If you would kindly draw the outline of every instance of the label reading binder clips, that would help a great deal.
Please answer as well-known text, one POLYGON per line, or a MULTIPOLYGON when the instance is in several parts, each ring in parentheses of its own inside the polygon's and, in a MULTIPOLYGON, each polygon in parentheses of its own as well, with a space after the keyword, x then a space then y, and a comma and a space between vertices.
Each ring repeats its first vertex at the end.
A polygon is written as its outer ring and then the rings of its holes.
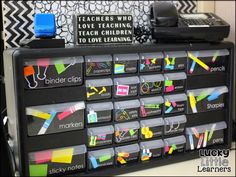
POLYGON ((66 57, 58 59, 54 58, 42 58, 25 62, 24 70, 24 74, 25 80, 26 81, 25 88, 33 89, 37 88, 56 87, 75 85, 81 85, 83 81, 82 64, 84 62, 83 57, 66 57))

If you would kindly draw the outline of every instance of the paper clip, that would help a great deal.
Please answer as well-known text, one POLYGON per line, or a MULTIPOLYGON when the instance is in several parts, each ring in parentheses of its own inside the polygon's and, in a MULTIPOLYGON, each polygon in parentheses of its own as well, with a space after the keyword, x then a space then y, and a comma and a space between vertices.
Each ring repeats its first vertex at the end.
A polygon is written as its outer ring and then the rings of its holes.
POLYGON ((207 146, 208 136, 208 130, 206 130, 204 134, 204 136, 203 147, 206 147, 207 146))
POLYGON ((46 120, 38 133, 38 135, 40 135, 45 134, 45 133, 49 127, 57 113, 55 112, 51 112, 51 114, 50 119, 46 120))
POLYGON ((203 140, 204 136, 205 135, 201 134, 197 145, 197 149, 199 149, 201 147, 203 140))
POLYGON ((67 117, 71 115, 77 111, 82 109, 83 107, 81 103, 77 103, 77 104, 69 108, 63 112, 59 114, 58 115, 58 119, 61 120, 62 120, 67 117))
POLYGON ((211 128, 211 130, 208 137, 208 141, 210 141, 212 137, 215 130, 216 124, 213 124, 211 128))
POLYGON ((37 87, 38 86, 38 82, 36 80, 35 75, 35 71, 32 65, 28 66, 25 66, 24 69, 24 77, 28 84, 28 87, 32 89, 37 87), (31 81, 34 81, 32 82, 34 83, 30 82, 31 77, 33 80, 31 81))
POLYGON ((38 70, 37 78, 40 80, 45 80, 46 76, 46 73, 49 66, 49 59, 47 58, 41 58, 43 59, 39 59, 37 60, 38 70))

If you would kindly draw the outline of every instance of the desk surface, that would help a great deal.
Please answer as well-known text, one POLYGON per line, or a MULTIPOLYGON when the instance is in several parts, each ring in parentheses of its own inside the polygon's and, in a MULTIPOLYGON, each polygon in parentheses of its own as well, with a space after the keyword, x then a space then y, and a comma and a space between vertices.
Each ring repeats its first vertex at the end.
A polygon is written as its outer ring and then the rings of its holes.
MULTIPOLYGON (((123 176, 235 176, 235 150, 232 150, 230 153, 229 157, 227 158, 229 161, 229 167, 231 167, 231 172, 198 172, 198 165, 199 167, 201 163, 201 159, 200 158, 183 162, 178 163, 150 169, 122 175, 123 176)), ((235 148, 235 143, 233 147, 235 148)))

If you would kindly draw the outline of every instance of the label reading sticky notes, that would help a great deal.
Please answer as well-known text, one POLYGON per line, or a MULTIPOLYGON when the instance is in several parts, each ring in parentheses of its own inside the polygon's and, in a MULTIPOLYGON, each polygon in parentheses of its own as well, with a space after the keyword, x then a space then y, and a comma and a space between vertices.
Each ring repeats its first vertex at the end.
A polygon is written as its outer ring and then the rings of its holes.
POLYGON ((55 67, 58 74, 59 74, 63 73, 66 69, 65 66, 63 62, 63 60, 57 60, 55 63, 55 67))
POLYGON ((71 164, 72 162, 73 153, 74 149, 72 148, 67 148, 69 149, 56 150, 52 152, 52 158, 51 162, 56 163, 62 163, 71 164))
POLYGON ((127 85, 117 85, 117 90, 116 95, 119 96, 127 96, 129 93, 129 86, 127 85))

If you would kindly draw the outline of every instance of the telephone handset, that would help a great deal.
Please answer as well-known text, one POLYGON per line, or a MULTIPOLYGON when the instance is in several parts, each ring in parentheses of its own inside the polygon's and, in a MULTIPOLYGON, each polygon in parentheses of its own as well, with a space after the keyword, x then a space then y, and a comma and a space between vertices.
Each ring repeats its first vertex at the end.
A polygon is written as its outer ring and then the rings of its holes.
POLYGON ((153 38, 159 41, 185 41, 183 42, 190 41, 192 42, 197 41, 204 41, 217 42, 222 40, 227 37, 228 37, 230 29, 230 25, 224 21, 224 20, 212 13, 199 13, 183 14, 179 14, 174 4, 170 2, 154 2, 150 7, 150 22, 152 33, 153 38))

